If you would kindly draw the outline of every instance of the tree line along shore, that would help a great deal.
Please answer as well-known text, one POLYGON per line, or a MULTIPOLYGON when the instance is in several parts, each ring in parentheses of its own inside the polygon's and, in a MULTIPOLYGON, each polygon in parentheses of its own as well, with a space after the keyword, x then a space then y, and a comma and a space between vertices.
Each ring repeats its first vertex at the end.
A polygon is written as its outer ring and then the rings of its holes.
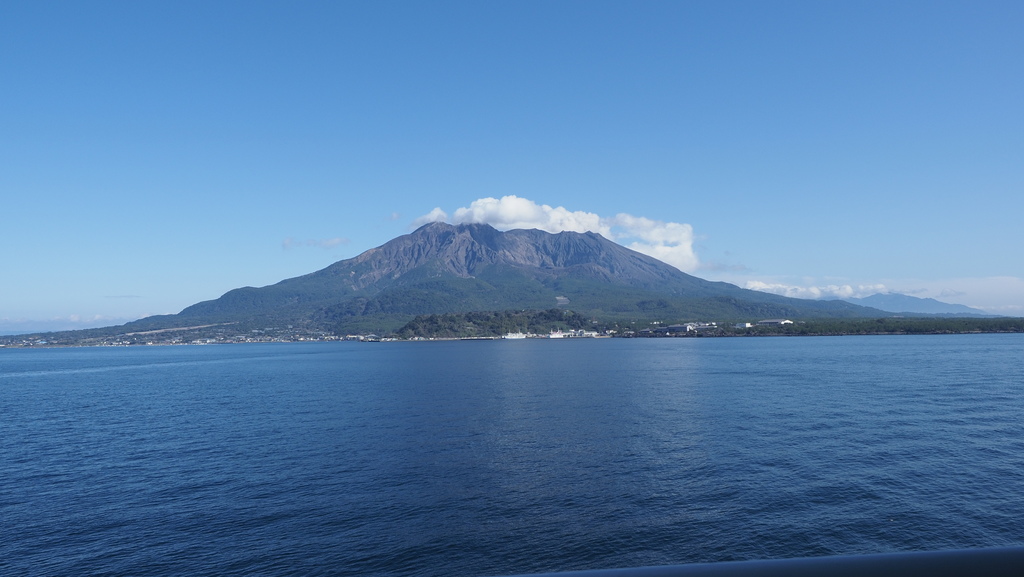
POLYGON ((115 327, 88 330, 30 334, 0 337, 0 347, 13 348, 27 347, 159 345, 350 340, 425 340, 499 338, 509 334, 546 336, 552 333, 573 333, 621 338, 684 338, 776 336, 907 335, 992 333, 1024 333, 1024 318, 1012 317, 986 318, 900 317, 854 319, 810 319, 762 324, 746 321, 621 319, 604 320, 564 309, 533 311, 488 311, 436 314, 416 316, 397 330, 363 334, 337 334, 317 327, 296 325, 256 326, 235 322, 134 333, 121 332, 115 327))

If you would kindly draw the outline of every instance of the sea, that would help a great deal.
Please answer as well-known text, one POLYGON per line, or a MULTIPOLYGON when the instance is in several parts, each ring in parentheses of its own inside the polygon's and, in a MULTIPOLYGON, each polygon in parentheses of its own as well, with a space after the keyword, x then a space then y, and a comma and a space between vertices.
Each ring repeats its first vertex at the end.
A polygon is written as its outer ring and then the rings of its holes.
POLYGON ((104 348, 0 349, 0 574, 42 576, 297 575, 478 576, 740 560, 1024 545, 1024 334, 971 335, 294 343, 104 348))

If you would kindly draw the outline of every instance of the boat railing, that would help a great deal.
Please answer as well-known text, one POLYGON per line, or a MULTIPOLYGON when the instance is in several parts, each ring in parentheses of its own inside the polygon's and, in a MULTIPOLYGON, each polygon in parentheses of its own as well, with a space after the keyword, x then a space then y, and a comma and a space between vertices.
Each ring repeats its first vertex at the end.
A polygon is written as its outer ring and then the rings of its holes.
POLYGON ((521 575, 516 577, 819 577, 823 576, 834 577, 1024 577, 1024 547, 1003 547, 997 548, 876 554, 706 563, 650 567, 587 570, 521 575))

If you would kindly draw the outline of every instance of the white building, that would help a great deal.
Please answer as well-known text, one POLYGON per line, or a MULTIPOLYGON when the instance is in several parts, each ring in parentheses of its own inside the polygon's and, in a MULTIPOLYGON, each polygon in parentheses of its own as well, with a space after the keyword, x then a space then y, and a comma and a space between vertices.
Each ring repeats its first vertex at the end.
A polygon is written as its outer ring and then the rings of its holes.
POLYGON ((780 326, 790 324, 794 324, 794 322, 790 320, 786 319, 768 319, 764 320, 758 321, 757 325, 770 326, 780 326))

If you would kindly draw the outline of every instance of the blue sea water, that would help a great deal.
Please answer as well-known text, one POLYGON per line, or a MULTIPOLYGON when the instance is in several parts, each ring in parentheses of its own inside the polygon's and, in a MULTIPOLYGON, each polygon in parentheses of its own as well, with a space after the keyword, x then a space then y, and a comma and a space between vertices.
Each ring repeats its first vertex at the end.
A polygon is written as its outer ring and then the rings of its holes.
POLYGON ((544 340, 468 342, 275 344, 81 349, 0 349, 0 575, 486 575, 729 560, 1024 545, 1024 335, 961 335, 781 338, 544 340))

